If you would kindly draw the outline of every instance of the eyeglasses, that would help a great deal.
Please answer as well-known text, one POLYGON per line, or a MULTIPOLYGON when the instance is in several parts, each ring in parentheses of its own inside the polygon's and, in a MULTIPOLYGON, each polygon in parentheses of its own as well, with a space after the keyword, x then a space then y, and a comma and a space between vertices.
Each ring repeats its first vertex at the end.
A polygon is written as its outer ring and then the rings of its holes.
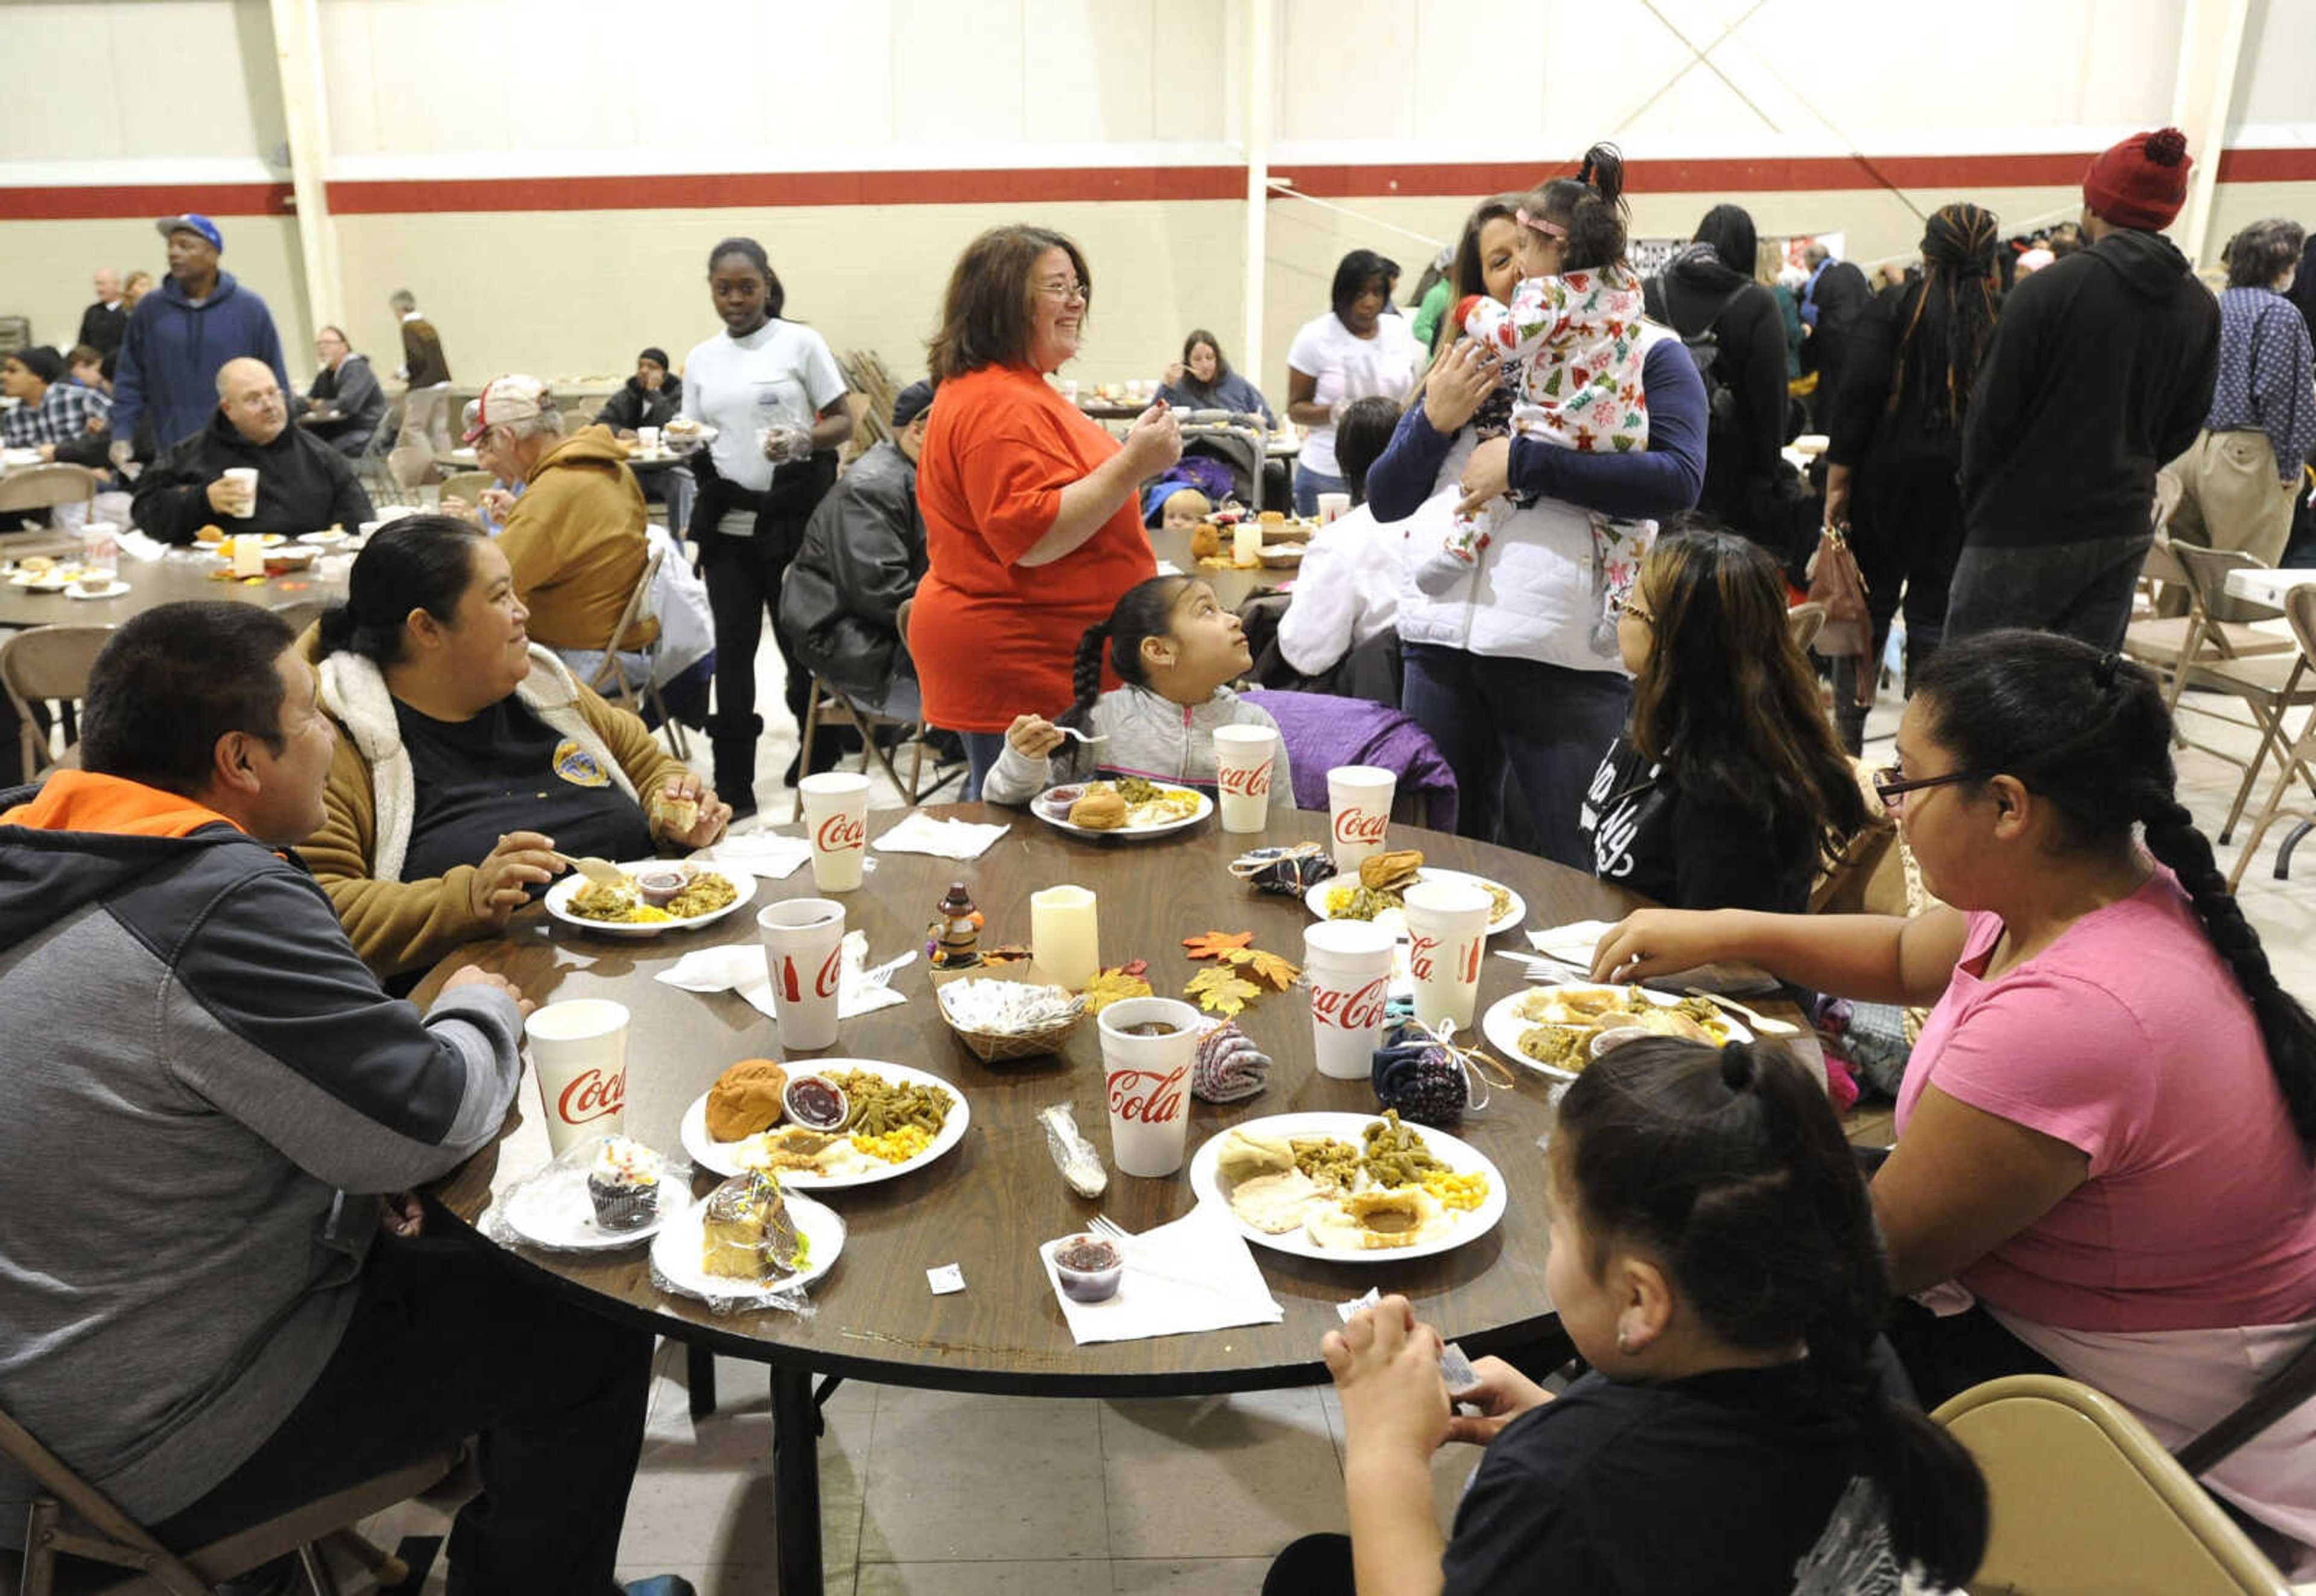
POLYGON ((1065 282, 1043 282, 1036 285, 1037 293, 1064 302, 1085 298, 1087 291, 1083 284, 1073 280, 1065 282))
POLYGON ((1907 780, 1899 767, 1890 765, 1873 773, 1872 781, 1875 793, 1886 808, 1896 809, 1900 799, 1905 793, 1955 784, 1987 779, 1993 773, 1973 770, 1965 770, 1940 776, 1907 780))
POLYGON ((1628 596, 1617 605, 1617 612, 1620 617, 1630 618, 1653 628, 1654 617, 1647 609, 1643 608, 1635 596, 1628 596))

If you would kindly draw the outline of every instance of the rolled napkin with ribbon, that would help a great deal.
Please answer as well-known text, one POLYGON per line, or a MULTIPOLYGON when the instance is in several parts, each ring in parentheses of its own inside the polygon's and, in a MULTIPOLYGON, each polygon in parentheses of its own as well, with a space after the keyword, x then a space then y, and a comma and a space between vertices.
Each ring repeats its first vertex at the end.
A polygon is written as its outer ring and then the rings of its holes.
POLYGON ((1263 891, 1301 898, 1312 886, 1336 874, 1336 868, 1326 849, 1315 843, 1303 843, 1287 847, 1269 847, 1252 850, 1234 860, 1229 868, 1234 875, 1263 891))
POLYGON ((1265 1088, 1272 1062, 1234 1022, 1223 1022, 1206 1032, 1198 1042, 1192 1067, 1192 1093, 1198 1099, 1218 1104, 1235 1102, 1260 1094, 1265 1088))
POLYGON ((1412 1022, 1396 1025, 1373 1054, 1371 1081, 1381 1108, 1397 1110, 1402 1120, 1448 1130, 1459 1125, 1466 1111, 1485 1108, 1492 1086, 1512 1088, 1513 1078, 1491 1058, 1452 1042, 1452 1029, 1436 1032, 1412 1022))

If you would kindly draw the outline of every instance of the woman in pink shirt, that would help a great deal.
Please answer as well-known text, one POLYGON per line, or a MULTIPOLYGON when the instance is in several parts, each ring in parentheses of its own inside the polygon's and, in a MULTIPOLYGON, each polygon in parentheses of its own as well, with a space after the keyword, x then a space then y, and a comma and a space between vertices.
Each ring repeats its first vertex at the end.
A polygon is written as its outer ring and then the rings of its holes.
MULTIPOLYGON (((1954 643, 1923 671, 1897 734, 1898 763, 1875 778, 1942 909, 1915 919, 1642 910, 1602 939, 1595 976, 1635 980, 1730 957, 1756 962, 1797 985, 1876 1001, 1936 1006, 1912 1052, 1898 1102, 1899 1142, 1871 1186, 1896 1289, 1919 1299, 1891 1330, 1927 1402, 1999 1374, 2056 1367, 2124 1400, 2168 1446, 2202 1432, 2316 1334, 2316 1022, 2278 983, 2174 785, 2169 720, 2154 680, 2141 668, 2060 635, 2009 631, 1954 643)), ((2316 1403, 2285 1417, 2207 1476, 2207 1484, 2307 1546, 2316 1538, 2316 1403)))

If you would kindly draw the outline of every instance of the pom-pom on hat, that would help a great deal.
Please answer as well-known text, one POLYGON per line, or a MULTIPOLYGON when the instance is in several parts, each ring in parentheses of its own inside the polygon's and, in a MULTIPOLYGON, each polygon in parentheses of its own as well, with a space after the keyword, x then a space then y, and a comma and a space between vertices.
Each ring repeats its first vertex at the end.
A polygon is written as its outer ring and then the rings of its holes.
POLYGON ((2185 202, 2191 167, 2185 134, 2169 127, 2153 132, 2133 135, 2099 155, 2092 163, 2082 183, 2085 203, 2093 213, 2119 226, 2157 231, 2172 224, 2185 202))

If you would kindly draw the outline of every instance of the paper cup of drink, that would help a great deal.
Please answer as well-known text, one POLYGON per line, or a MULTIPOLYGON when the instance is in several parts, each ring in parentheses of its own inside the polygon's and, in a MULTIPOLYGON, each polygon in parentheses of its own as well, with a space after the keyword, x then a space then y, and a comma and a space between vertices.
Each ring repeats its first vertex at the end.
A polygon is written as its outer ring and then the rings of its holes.
POLYGON ((661 430, 655 426, 641 426, 637 429, 638 448, 647 454, 657 452, 661 442, 661 430))
POLYGON ((1257 834, 1265 829, 1275 767, 1278 734, 1271 727, 1245 724, 1219 726, 1214 734, 1220 822, 1224 831, 1237 834, 1257 834))
POLYGON ((1332 857, 1339 872, 1352 873, 1361 861, 1384 848, 1395 788, 1395 775, 1391 771, 1367 766, 1341 766, 1331 769, 1328 776, 1332 857))
POLYGON ((1418 881, 1401 893, 1411 944, 1410 960, 1416 1019, 1434 1027, 1451 1023, 1459 1029, 1468 1029, 1473 1023, 1480 967, 1493 904, 1490 894, 1475 884, 1454 881, 1418 881))
POLYGON ((773 996, 779 1044, 787 1051, 824 1050, 836 1042, 845 915, 843 905, 825 899, 800 899, 774 903, 757 916, 773 996))
POLYGON ((1384 1031, 1395 942, 1391 930, 1363 921, 1322 921, 1307 927, 1305 934, 1305 971, 1310 985, 1315 1060, 1320 1075, 1337 1079, 1369 1079, 1373 1052, 1384 1031))
POLYGON ((1347 514, 1350 507, 1350 495, 1346 492, 1323 492, 1315 495, 1319 524, 1325 525, 1347 514))
POLYGON ((798 784, 805 822, 811 843, 814 876, 816 889, 823 893, 855 891, 861 883, 864 867, 869 781, 865 774, 832 772, 806 776, 798 784))
POLYGON ((236 517, 245 518, 254 513, 259 474, 257 468, 240 467, 227 469, 221 474, 223 481, 238 485, 243 508, 233 512, 236 517))
POLYGON ((623 1133, 627 1041, 631 1015, 626 1006, 612 1000, 590 998, 559 1002, 539 1007, 529 1016, 525 1027, 552 1153, 557 1156, 585 1137, 623 1133))
POLYGON ((117 572, 119 549, 119 527, 111 521, 93 520, 85 524, 83 530, 83 564, 91 572, 103 577, 103 585, 109 585, 117 572))
POLYGON ((1200 1024, 1199 1014, 1186 1002, 1148 997, 1112 1002, 1098 1015, 1114 1158, 1120 1174, 1144 1177, 1169 1176, 1180 1168, 1185 1155, 1191 1068, 1200 1024))

